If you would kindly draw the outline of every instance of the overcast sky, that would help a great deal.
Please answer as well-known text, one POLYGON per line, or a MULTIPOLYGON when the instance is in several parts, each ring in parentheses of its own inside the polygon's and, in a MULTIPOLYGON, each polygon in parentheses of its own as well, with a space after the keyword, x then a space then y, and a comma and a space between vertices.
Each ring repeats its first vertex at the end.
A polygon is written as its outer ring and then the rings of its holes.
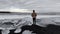
POLYGON ((28 12, 32 12, 33 9, 37 11, 35 12, 60 12, 60 0, 0 0, 0 10, 14 10, 12 9, 16 10, 14 9, 21 10, 22 9, 24 13, 24 9, 25 10, 28 12))

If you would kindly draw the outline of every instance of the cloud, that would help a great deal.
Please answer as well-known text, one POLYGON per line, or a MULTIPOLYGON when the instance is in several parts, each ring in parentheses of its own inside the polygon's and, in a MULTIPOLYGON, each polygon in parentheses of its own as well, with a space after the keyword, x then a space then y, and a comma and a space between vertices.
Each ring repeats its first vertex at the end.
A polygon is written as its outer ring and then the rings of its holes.
POLYGON ((60 10, 60 0, 0 0, 0 9, 10 9, 12 7, 22 9, 32 10, 35 9, 37 13, 38 12, 59 12, 60 10))

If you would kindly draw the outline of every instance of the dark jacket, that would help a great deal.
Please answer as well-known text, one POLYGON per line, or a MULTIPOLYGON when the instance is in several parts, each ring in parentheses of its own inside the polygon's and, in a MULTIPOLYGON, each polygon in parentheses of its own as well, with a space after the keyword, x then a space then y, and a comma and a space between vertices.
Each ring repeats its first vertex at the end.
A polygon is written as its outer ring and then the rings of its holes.
POLYGON ((31 17, 32 16, 34 18, 36 18, 37 14, 36 13, 32 13, 31 17))

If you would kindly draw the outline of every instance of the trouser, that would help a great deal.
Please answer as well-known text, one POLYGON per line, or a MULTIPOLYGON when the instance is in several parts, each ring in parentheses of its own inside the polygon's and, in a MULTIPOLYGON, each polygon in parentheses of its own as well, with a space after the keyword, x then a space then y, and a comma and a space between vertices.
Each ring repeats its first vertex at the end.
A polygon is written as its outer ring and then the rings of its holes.
POLYGON ((36 18, 33 18, 33 24, 36 24, 36 18))

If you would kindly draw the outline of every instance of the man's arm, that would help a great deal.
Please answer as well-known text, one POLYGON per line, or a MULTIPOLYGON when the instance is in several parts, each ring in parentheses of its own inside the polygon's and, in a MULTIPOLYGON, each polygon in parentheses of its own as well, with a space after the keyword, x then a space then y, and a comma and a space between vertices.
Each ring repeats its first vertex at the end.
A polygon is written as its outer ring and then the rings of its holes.
POLYGON ((37 12, 36 15, 37 17, 37 12))
POLYGON ((31 15, 32 17, 32 14, 31 15))

